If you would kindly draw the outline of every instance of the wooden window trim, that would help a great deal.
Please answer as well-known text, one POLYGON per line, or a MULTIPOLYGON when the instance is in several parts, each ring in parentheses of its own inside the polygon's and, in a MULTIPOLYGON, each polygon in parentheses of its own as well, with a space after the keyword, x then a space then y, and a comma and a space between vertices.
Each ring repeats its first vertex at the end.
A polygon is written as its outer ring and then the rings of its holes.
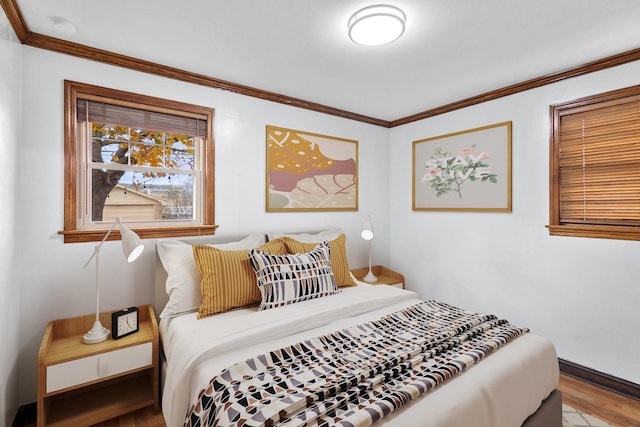
MULTIPOLYGON (((84 97, 95 96, 121 100, 131 104, 159 111, 167 109, 199 114, 207 118, 207 142, 202 149, 204 165, 204 177, 203 216, 201 225, 193 226, 144 227, 132 228, 142 239, 210 235, 214 235, 218 226, 214 224, 214 201, 215 189, 214 173, 215 157, 213 127, 214 111, 210 108, 133 93, 65 80, 64 85, 65 106, 64 111, 64 228, 57 233, 64 236, 64 243, 101 241, 108 229, 78 229, 78 157, 75 127, 76 100, 80 94, 84 97)), ((114 230, 108 240, 120 240, 120 235, 118 230, 114 230)))
POLYGON ((560 152, 559 148, 560 142, 560 118, 569 111, 577 113, 583 111, 593 109, 595 104, 600 108, 608 106, 614 103, 619 103, 622 98, 630 102, 637 101, 640 97, 640 85, 639 85, 582 98, 568 102, 550 106, 550 121, 551 125, 550 148, 550 173, 549 177, 550 187, 549 222, 547 226, 550 235, 559 236, 598 238, 625 240, 640 240, 640 226, 578 224, 562 224, 560 208, 560 178, 559 174, 560 162, 560 152))

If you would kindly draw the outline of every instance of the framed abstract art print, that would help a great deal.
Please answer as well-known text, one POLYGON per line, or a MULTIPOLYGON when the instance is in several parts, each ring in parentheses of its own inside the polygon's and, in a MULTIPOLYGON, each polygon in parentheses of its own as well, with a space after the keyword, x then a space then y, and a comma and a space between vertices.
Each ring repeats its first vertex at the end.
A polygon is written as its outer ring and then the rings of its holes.
POLYGON ((358 210, 358 141, 268 125, 266 129, 266 212, 305 211, 329 211, 358 210))

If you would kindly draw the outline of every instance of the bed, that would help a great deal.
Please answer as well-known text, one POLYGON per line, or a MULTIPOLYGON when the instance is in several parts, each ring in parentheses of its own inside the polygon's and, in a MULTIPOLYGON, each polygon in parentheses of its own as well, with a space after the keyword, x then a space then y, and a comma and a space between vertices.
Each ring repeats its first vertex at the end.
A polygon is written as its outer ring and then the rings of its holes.
MULTIPOLYGON (((162 409, 168 427, 181 426, 203 408, 197 404, 207 396, 206 389, 216 394, 221 380, 235 369, 249 369, 262 357, 318 338, 335 337, 337 332, 360 330, 366 325, 380 326, 382 319, 393 319, 401 313, 414 312, 418 307, 428 312, 450 307, 445 303, 436 301, 426 302, 413 292, 388 286, 374 286, 355 280, 348 272, 344 236, 338 229, 325 232, 290 236, 257 234, 221 243, 196 242, 196 252, 190 243, 172 241, 158 242, 159 266, 156 276, 156 308, 160 315, 160 333, 163 350, 162 409), (312 256, 322 249, 329 260, 328 266, 337 288, 336 292, 265 308, 265 293, 259 293, 260 303, 232 308, 216 306, 219 295, 207 294, 205 283, 211 278, 207 269, 202 270, 202 254, 226 258, 227 275, 213 275, 216 281, 239 282, 249 279, 237 273, 238 262, 246 264, 246 252, 251 254, 253 264, 258 254, 281 261, 303 253, 312 256), (272 242, 287 238, 290 244, 272 256, 265 248, 267 237, 272 242), (213 309, 214 315, 202 314, 203 305, 213 309), (241 257, 229 262, 229 256, 241 257), (324 250, 318 242, 326 242, 324 250)), ((377 427, 402 426, 447 427, 470 425, 481 427, 561 427, 561 395, 556 389, 559 373, 555 349, 549 340, 530 332, 515 333, 498 348, 434 387, 411 396, 406 403, 395 406, 373 424, 377 427)), ((343 412, 332 412, 317 423, 327 425, 347 414, 359 421, 334 425, 368 425, 370 420, 352 414, 354 410, 345 407, 343 412)), ((252 272, 260 284, 260 277, 254 264, 252 272)), ((293 425, 297 419, 283 418, 293 425)), ((223 416, 218 425, 227 425, 223 416)), ((244 370, 237 375, 248 377, 244 370)), ((260 379, 270 378, 261 372, 260 379)), ((225 407, 237 409, 228 402, 225 407)), ((322 259, 321 254, 312 259, 322 259)))

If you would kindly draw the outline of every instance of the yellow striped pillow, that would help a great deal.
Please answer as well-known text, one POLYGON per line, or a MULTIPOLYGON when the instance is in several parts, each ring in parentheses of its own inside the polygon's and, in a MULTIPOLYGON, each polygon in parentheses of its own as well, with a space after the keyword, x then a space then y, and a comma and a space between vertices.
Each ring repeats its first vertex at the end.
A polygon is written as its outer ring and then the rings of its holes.
MULTIPOLYGON (((199 308, 198 319, 231 310, 248 306, 258 305, 261 300, 261 294, 257 284, 257 279, 250 262, 248 250, 221 250, 210 246, 200 245, 193 245, 193 251, 195 260, 202 277, 200 285, 202 296, 202 303, 199 308)), ((256 248, 263 251, 279 255, 287 254, 283 239, 276 239, 256 248)))
MULTIPOLYGON (((340 287, 357 286, 351 277, 347 258, 346 245, 346 237, 344 233, 338 236, 335 240, 329 241, 330 253, 330 259, 334 276, 337 284, 340 287)), ((304 243, 296 240, 290 237, 283 237, 286 248, 289 254, 304 253, 309 252, 315 248, 319 242, 315 243, 304 243)), ((275 239, 274 242, 280 239, 275 239)))

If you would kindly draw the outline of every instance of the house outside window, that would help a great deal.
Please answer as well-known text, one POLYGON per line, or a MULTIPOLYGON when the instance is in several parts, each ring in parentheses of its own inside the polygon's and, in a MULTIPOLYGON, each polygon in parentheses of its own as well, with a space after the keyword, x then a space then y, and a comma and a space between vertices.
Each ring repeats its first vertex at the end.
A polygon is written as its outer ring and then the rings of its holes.
POLYGON ((640 240, 640 85, 551 106, 550 191, 550 223, 548 227, 551 235, 632 240, 640 240))
POLYGON ((214 234, 214 180, 213 109, 79 83, 65 81, 65 212, 63 236, 65 242, 99 241, 118 216, 143 238, 169 237, 214 234))

